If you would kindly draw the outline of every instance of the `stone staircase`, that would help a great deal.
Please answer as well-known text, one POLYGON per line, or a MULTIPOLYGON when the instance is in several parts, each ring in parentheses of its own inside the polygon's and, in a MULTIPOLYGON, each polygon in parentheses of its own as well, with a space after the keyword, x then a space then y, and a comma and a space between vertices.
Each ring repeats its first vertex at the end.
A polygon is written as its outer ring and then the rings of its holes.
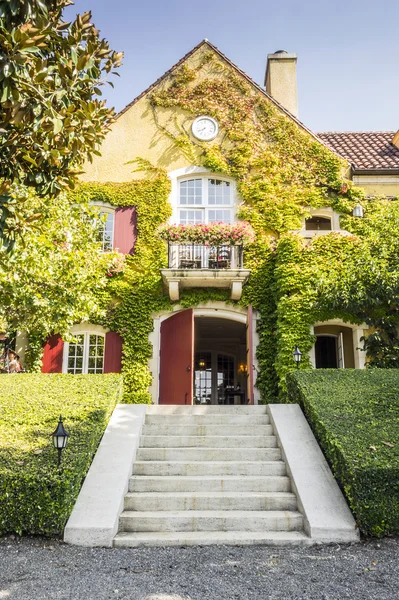
POLYGON ((311 541, 303 531, 303 518, 297 507, 297 500, 291 489, 291 485, 265 406, 224 406, 152 406, 148 408, 142 435, 119 524, 119 531, 114 539, 114 546, 173 546, 223 544, 237 545, 261 543, 270 544, 307 544, 311 541))

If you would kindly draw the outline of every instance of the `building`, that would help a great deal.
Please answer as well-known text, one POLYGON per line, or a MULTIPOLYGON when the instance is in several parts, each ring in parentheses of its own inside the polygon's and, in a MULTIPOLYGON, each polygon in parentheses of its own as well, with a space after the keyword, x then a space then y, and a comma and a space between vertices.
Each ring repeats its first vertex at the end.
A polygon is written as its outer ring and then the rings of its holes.
POLYGON ((301 323, 289 328, 294 306, 288 306, 296 291, 282 292, 281 279, 267 286, 272 244, 292 233, 305 244, 332 232, 350 241, 354 236, 341 225, 342 210, 350 219, 362 196, 355 186, 362 187, 367 195, 397 196, 399 189, 399 140, 396 132, 342 133, 314 133, 297 119, 296 55, 280 51, 268 56, 264 88, 254 82, 207 40, 203 41, 119 113, 102 147, 102 156, 86 167, 81 183, 93 202, 107 217, 103 233, 103 250, 115 248, 133 258, 132 297, 124 296, 131 312, 121 310, 118 323, 111 319, 105 326, 84 323, 73 327, 79 343, 64 343, 56 333, 45 343, 42 372, 103 373, 123 371, 134 401, 148 400, 147 387, 153 403, 256 403, 273 396, 291 365, 295 344, 300 345, 305 366, 340 368, 364 368, 365 360, 361 339, 368 327, 335 311, 322 319, 317 311, 312 315, 300 301, 301 323), (166 242, 158 239, 154 228, 169 220, 169 224, 196 225, 196 237, 174 243, 170 233, 166 257, 166 242), (256 235, 255 247, 246 252, 241 243, 232 243, 233 227, 239 216, 252 225, 256 235), (231 229, 226 244, 220 231, 215 233, 217 242, 198 239, 201 223, 209 230, 216 221, 231 229), (275 305, 268 290, 277 287, 280 295, 275 305), (130 163, 139 157, 139 171, 130 163), (145 302, 146 284, 151 301, 145 302), (138 244, 147 235, 147 240, 141 248, 138 244), (142 302, 142 314, 136 307, 142 302))

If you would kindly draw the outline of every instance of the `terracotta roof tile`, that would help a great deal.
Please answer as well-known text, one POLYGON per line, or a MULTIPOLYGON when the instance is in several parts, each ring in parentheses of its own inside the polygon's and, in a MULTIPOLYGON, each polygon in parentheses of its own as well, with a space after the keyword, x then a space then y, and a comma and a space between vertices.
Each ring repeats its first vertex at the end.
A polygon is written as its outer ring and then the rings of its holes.
POLYGON ((399 148, 392 144, 392 141, 395 131, 389 132, 337 132, 317 133, 318 137, 334 151, 351 162, 355 169, 399 169, 399 148))

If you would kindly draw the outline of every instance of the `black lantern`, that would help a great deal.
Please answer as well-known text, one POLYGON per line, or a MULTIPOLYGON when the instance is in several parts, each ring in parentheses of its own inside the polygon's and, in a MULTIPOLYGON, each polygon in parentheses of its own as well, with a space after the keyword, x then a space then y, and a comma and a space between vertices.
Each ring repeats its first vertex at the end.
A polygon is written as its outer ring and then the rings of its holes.
POLYGON ((53 432, 52 437, 54 447, 58 450, 58 466, 60 465, 61 459, 61 455, 62 451, 66 446, 68 441, 69 433, 65 429, 63 425, 62 417, 60 414, 58 425, 55 431, 53 432))
POLYGON ((297 345, 295 348, 295 350, 293 353, 293 357, 296 364, 296 368, 298 369, 299 367, 300 361, 301 363, 302 354, 297 345))

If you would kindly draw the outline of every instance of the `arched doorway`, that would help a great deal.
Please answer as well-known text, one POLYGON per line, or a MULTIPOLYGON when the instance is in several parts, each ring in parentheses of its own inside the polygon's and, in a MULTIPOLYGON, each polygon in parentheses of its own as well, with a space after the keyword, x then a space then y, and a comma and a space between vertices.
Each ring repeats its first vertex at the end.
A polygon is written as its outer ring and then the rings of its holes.
POLYGON ((310 354, 311 364, 316 368, 365 368, 365 353, 362 349, 363 345, 361 338, 365 334, 366 325, 357 325, 345 322, 339 319, 328 321, 327 322, 317 323, 314 327, 312 332, 316 337, 316 341, 310 354))
POLYGON ((160 317, 159 335, 153 335, 154 358, 159 355, 159 361, 153 360, 152 365, 159 378, 157 401, 162 404, 239 404, 254 403, 254 352, 254 327, 251 308, 232 310, 225 308, 212 308, 207 307, 180 311, 160 317))
POLYGON ((342 348, 342 342, 340 336, 323 334, 316 335, 315 352, 316 368, 344 368, 342 348))
POLYGON ((194 346, 194 387, 193 401, 198 404, 243 404, 247 403, 246 325, 240 322, 217 318, 199 316, 194 318, 194 329, 195 333, 194 346))

